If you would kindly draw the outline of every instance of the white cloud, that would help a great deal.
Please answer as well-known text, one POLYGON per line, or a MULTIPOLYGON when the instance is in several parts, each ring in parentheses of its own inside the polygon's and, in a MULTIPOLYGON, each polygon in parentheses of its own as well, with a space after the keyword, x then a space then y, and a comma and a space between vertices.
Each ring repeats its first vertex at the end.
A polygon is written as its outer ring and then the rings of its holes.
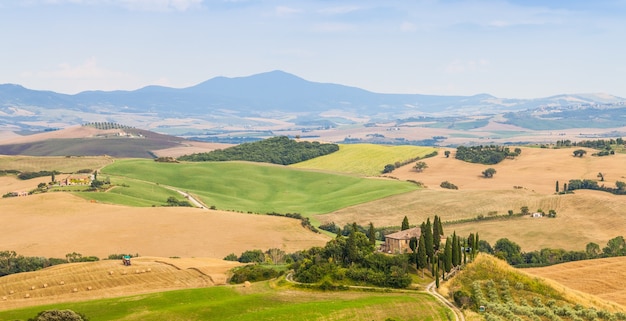
POLYGON ((320 23, 313 26, 313 30, 315 31, 322 32, 338 32, 353 31, 357 29, 354 25, 345 23, 332 23, 328 22, 330 23, 320 23))
POLYGON ((410 22, 403 22, 400 27, 401 32, 402 31, 409 32, 415 31, 417 30, 417 26, 414 24, 410 22))
POLYGON ((356 6, 343 6, 339 7, 331 7, 318 10, 318 14, 319 13, 326 15, 334 15, 350 13, 356 11, 361 10, 361 8, 356 6))
POLYGON ((39 3, 54 5, 72 4, 85 5, 100 5, 119 6, 130 10, 143 11, 169 11, 173 10, 180 11, 185 11, 194 7, 198 7, 202 4, 203 0, 28 0, 23 3, 32 5, 39 3))

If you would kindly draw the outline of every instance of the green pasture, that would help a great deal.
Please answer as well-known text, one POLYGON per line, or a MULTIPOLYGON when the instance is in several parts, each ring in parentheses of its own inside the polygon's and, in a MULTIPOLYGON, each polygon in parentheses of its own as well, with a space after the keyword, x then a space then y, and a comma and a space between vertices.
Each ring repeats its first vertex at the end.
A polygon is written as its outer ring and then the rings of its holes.
POLYGON ((92 321, 109 320, 235 320, 241 321, 274 320, 384 320, 388 318, 395 320, 447 320, 447 310, 433 297, 425 293, 371 293, 347 291, 337 292, 320 292, 291 289, 287 291, 279 289, 272 289, 265 283, 255 283, 252 288, 239 290, 232 287, 213 287, 146 294, 117 298, 39 306, 7 311, 0 311, 0 320, 26 320, 33 317, 40 311, 55 309, 69 309, 83 314, 92 321))
POLYGON ((75 192, 74 194, 89 200, 95 200, 99 202, 141 207, 158 206, 166 205, 168 197, 174 197, 179 200, 184 200, 183 196, 179 193, 173 190, 168 189, 154 183, 128 178, 110 177, 111 182, 114 187, 105 192, 75 192))
MULTIPOLYGON (((109 175, 114 182, 128 179, 129 191, 125 191, 119 203, 124 204, 128 195, 149 198, 148 194, 152 194, 152 184, 142 185, 129 180, 142 180, 168 186, 196 195, 208 206, 214 206, 218 209, 258 213, 276 212, 281 213, 300 213, 306 215, 324 213, 397 194, 414 191, 418 187, 412 183, 388 179, 368 179, 359 177, 302 170, 281 166, 241 162, 162 163, 138 159, 119 160, 101 170, 102 175, 109 175), (137 191, 131 190, 138 187, 137 191)), ((121 189, 117 188, 109 192, 111 199, 106 200, 115 203, 116 196, 113 192, 121 189)), ((161 201, 165 195, 155 198, 161 201)))
POLYGON ((422 157, 437 150, 431 147, 412 146, 408 145, 393 146, 370 144, 339 144, 339 151, 303 162, 291 165, 289 167, 312 169, 370 176, 380 175, 385 165, 400 162, 418 157, 422 157))

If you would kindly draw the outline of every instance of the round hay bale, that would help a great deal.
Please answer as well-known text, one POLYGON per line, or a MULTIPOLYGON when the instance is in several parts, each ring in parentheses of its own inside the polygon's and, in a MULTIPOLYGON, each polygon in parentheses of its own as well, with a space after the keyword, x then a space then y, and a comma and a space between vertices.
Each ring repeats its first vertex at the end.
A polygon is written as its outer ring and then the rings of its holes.
POLYGON ((108 271, 109 275, 113 275, 114 273, 114 271, 109 271, 109 273, 108 271))
POLYGON ((10 290, 9 293, 10 295, 11 293, 11 295, 15 293, 14 290, 10 290))
POLYGON ((24 298, 30 298, 30 294, 25 294, 24 298))
POLYGON ((60 281, 59 284, 61 285, 65 285, 65 282, 64 281, 60 281))
POLYGON ((145 271, 150 272, 152 271, 151 268, 149 268, 145 271))
POLYGON ((244 283, 244 287, 247 287, 245 288, 250 287, 251 287, 251 283, 249 281, 245 281, 244 283))
POLYGON ((127 271, 122 271, 122 274, 125 275, 127 274, 127 271))
POLYGON ((140 272, 138 269, 134 272, 137 274, 141 273, 140 272))
POLYGON ((146 270, 144 269, 140 271, 142 272, 140 273, 146 273, 146 270))
POLYGON ((78 292, 78 289, 77 288, 73 288, 72 292, 78 292))
POLYGON ((89 291, 92 290, 92 286, 88 286, 86 289, 89 291))
POLYGON ((3 300, 7 300, 7 296, 3 296, 2 299, 3 300))
POLYGON ((34 286, 31 286, 30 290, 35 290, 36 288, 36 286, 32 285, 34 286))
POLYGON ((45 282, 42 286, 43 288, 47 288, 48 286, 47 282, 46 284, 45 282))

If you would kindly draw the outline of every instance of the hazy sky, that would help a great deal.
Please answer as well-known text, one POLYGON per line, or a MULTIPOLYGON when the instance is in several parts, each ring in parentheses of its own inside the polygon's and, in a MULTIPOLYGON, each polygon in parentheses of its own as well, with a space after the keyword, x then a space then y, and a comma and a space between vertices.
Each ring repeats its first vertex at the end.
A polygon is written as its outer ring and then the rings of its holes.
POLYGON ((557 1, 519 0, 378 0, 333 1, 329 0, 288 1, 284 0, 0 0, 0 83, 18 83, 28 88, 51 90, 71 94, 86 90, 131 90, 154 84, 180 88, 194 85, 217 76, 238 77, 274 70, 282 70, 312 81, 343 84, 381 93, 407 93, 461 95, 485 93, 508 98, 534 98, 566 93, 609 93, 626 98, 626 0, 565 0, 557 1))

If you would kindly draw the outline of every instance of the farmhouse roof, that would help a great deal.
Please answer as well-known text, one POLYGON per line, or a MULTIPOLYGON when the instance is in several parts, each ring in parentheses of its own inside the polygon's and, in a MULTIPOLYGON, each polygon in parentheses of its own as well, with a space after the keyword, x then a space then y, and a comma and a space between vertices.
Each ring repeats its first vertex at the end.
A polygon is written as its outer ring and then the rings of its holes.
POLYGON ((415 236, 418 240, 421 234, 421 228, 419 227, 413 227, 415 228, 411 228, 394 233, 389 234, 384 236, 386 237, 385 238, 397 239, 402 240, 408 240, 415 236))

